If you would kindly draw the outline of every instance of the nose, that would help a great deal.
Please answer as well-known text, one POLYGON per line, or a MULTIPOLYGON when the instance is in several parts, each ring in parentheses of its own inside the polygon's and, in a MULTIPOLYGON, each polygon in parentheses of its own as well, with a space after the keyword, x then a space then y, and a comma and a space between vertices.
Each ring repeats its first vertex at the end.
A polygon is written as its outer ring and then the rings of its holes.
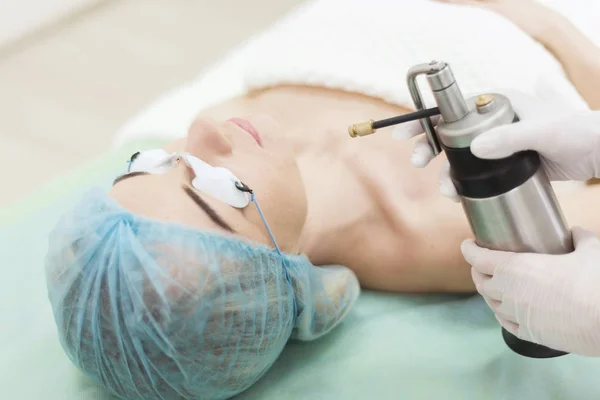
POLYGON ((189 129, 185 147, 185 151, 208 162, 211 158, 216 157, 230 155, 232 152, 232 143, 226 130, 221 128, 220 125, 210 118, 206 117, 198 117, 192 123, 189 129))

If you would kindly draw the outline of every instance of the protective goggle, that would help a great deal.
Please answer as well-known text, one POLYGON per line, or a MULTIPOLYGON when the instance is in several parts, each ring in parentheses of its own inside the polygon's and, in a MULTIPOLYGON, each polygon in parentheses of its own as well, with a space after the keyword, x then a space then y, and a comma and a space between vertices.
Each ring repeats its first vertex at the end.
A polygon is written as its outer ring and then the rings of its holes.
POLYGON ((225 168, 219 167, 214 167, 196 157, 184 152, 169 153, 163 149, 155 149, 136 153, 131 158, 129 162, 128 173, 137 172, 145 172, 153 174, 164 174, 182 160, 193 170, 195 176, 192 182, 192 186, 196 189, 235 208, 244 208, 249 204, 252 191, 235 176, 232 172, 225 168))

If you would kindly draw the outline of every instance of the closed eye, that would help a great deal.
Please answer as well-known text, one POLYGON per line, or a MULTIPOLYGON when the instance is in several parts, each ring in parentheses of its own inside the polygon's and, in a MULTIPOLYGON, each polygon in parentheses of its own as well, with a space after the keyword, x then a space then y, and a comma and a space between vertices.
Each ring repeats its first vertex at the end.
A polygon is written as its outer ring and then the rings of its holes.
POLYGON ((188 196, 204 211, 213 222, 222 228, 230 232, 235 233, 232 227, 227 224, 218 213, 203 200, 193 189, 188 186, 184 185, 183 189, 188 196))
MULTIPOLYGON (((186 194, 204 211, 213 222, 222 228, 232 233, 235 233, 235 230, 228 224, 224 221, 222 217, 199 196, 193 189, 188 186, 184 185, 183 189, 186 194)), ((113 185, 126 179, 132 178, 137 176, 150 175, 150 173, 142 171, 138 171, 122 175, 118 177, 113 181, 113 185)))
POLYGON ((113 182, 113 186, 117 183, 129 178, 135 177, 136 176, 149 175, 150 173, 142 171, 136 171, 138 172, 133 172, 122 175, 116 178, 113 182))

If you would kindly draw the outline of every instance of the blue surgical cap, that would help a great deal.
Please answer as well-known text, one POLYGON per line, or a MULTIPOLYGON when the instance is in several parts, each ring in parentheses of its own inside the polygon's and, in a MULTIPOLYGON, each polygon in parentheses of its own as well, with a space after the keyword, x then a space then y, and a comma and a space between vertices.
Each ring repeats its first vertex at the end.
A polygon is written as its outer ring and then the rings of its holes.
POLYGON ((130 213, 100 189, 93 189, 60 220, 51 234, 46 262, 47 287, 62 347, 72 362, 84 373, 116 396, 126 399, 226 399, 247 389, 271 367, 289 339, 313 340, 327 333, 341 321, 357 298, 360 290, 356 277, 349 269, 339 266, 315 267, 304 256, 280 255, 271 247, 248 242, 233 236, 220 235, 174 223, 155 220, 130 213))

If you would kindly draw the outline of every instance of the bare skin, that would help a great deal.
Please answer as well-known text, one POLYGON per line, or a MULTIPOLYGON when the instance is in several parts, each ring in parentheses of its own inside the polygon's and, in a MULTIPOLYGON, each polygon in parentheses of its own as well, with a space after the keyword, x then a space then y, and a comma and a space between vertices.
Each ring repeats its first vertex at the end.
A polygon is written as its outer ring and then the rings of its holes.
MULTIPOLYGON (((460 242, 472 235, 460 206, 440 196, 437 177, 444 157, 438 157, 428 168, 416 169, 409 164, 412 143, 394 141, 386 131, 359 139, 350 139, 346 130, 348 123, 369 118, 382 118, 409 111, 365 96, 309 87, 278 87, 229 101, 203 112, 191 127, 187 138, 168 144, 167 151, 187 151, 214 165, 225 166, 255 189, 267 219, 281 247, 289 252, 306 254, 315 265, 342 264, 354 270, 364 288, 404 292, 474 292, 469 266, 460 255, 460 242), (284 159, 294 159, 301 179, 297 179, 293 168, 275 167, 271 176, 254 176, 249 171, 260 170, 265 161, 259 154, 240 160, 239 153, 249 153, 243 147, 250 144, 233 138, 233 149, 222 150, 227 134, 225 120, 233 115, 244 117, 255 124, 261 135, 267 134, 291 149, 284 159), (257 116, 267 113, 279 123, 268 130, 257 116), (293 190, 294 196, 285 195, 293 190)), ((178 189, 184 172, 172 175, 135 177, 116 184, 111 194, 127 208, 157 219, 175 220, 203 229, 219 231, 178 189)), ((261 222, 251 208, 241 213, 224 204, 204 197, 242 237, 266 244, 270 244, 261 222)), ((567 192, 560 196, 570 223, 590 226, 590 216, 586 211, 600 195, 600 191, 593 186, 575 193, 567 192)), ((248 134, 233 132, 247 139, 248 134)), ((600 218, 596 224, 600 233, 600 218)))
MULTIPOLYGON (((226 167, 254 189, 279 245, 287 252, 306 254, 315 265, 342 264, 354 270, 363 288, 402 292, 475 292, 469 266, 460 254, 460 242, 472 236, 461 207, 438 194, 438 174, 445 157, 439 156, 426 168, 416 169, 409 163, 413 142, 395 142, 386 130, 365 138, 351 139, 345 130, 349 124, 371 118, 379 119, 412 111, 367 96, 311 87, 286 86, 272 88, 231 100, 202 112, 190 128, 188 137, 166 145, 167 151, 187 151, 213 165, 226 167), (261 149, 242 130, 225 121, 232 117, 246 117, 267 140, 261 149), (263 113, 273 118, 260 117, 263 113)), ((190 183, 189 171, 182 167, 162 176, 140 176, 117 183, 110 194, 132 211, 161 220, 172 220, 223 234, 228 234, 204 215, 180 189, 181 184, 190 183)), ((573 28, 563 25, 565 35, 558 37, 518 12, 543 13, 552 21, 564 21, 533 1, 504 0, 473 2, 458 0, 454 3, 477 4, 502 13, 550 48, 557 48, 555 54, 565 67, 574 84, 591 105, 600 107, 599 90, 588 90, 595 85, 600 89, 600 73, 591 79, 595 56, 583 57, 580 52, 594 52, 587 39, 573 28), (559 43, 566 40, 578 40, 578 45, 565 49, 559 43), (516 3, 523 7, 516 11, 516 3)), ((586 226, 600 235, 600 218, 588 212, 600 199, 600 184, 558 194, 569 224, 586 226)), ((236 235, 271 246, 263 225, 253 209, 236 210, 207 196, 202 197, 236 230, 236 235)))

